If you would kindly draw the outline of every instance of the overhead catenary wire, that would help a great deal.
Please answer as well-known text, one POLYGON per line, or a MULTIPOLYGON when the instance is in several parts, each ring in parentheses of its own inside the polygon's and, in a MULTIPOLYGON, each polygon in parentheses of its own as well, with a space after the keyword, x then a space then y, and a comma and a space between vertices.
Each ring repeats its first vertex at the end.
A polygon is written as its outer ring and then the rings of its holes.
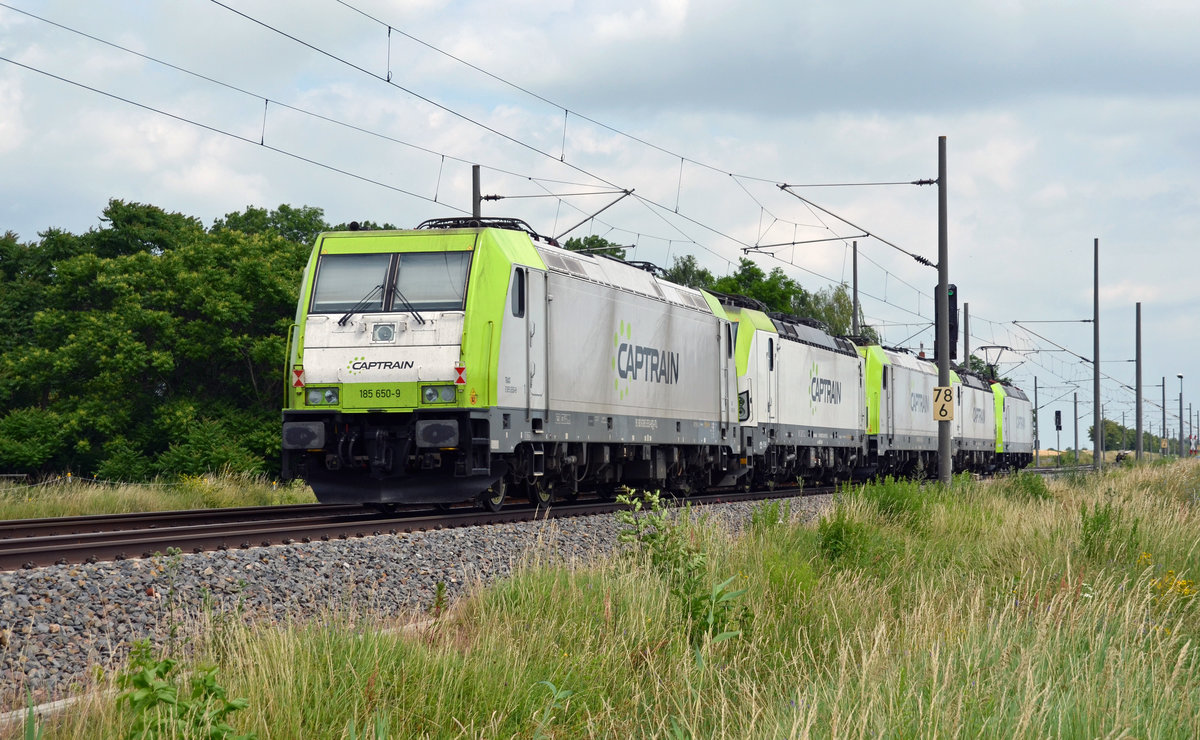
MULTIPOLYGON (((929 267, 937 267, 926 258, 903 248, 890 241, 869 232, 865 228, 853 223, 845 218, 809 200, 789 189, 795 186, 784 183, 777 186, 782 190, 785 191, 809 205, 818 209, 834 217, 855 228, 863 231, 869 236, 912 258, 919 263, 929 267)), ((924 184, 919 180, 908 184, 924 184)))
MULTIPOLYGON (((465 163, 468 161, 445 153, 436 151, 390 136, 374 131, 309 110, 278 101, 250 91, 240 87, 187 69, 105 40, 98 37, 15 8, 0 2, 0 6, 7 7, 30 17, 83 36, 92 40, 140 57, 183 73, 264 101, 264 108, 263 121, 258 144, 265 147, 330 170, 351 176, 369 183, 375 184, 446 206, 439 198, 441 174, 446 159, 465 163), (267 110, 272 103, 279 106, 335 125, 342 126, 355 131, 383 139, 427 153, 439 158, 439 166, 438 183, 433 189, 434 194, 432 198, 418 194, 406 189, 393 186, 373 178, 368 178, 346 169, 337 167, 314 159, 301 156, 278 147, 272 147, 266 143, 266 116, 267 110)), ((510 137, 489 126, 440 104, 435 101, 412 90, 390 81, 390 55, 388 74, 381 76, 374 73, 367 69, 342 58, 272 26, 216 0, 212 0, 214 4, 287 38, 311 50, 348 66, 362 73, 385 82, 403 91, 440 108, 469 122, 507 139, 543 156, 552 156, 542 150, 522 142, 514 137, 510 137)), ((749 246, 744 241, 678 211, 678 204, 673 208, 667 206, 640 195, 634 197, 654 209, 659 209, 669 211, 675 216, 682 218, 692 223, 718 238, 727 240, 743 247, 749 246)), ((230 132, 195 121, 182 116, 175 116, 155 107, 144 105, 123 97, 110 94, 110 97, 153 111, 174 116, 177 120, 191 122, 208 128, 208 130, 233 136, 244 140, 248 140, 230 132)), ((686 157, 680 159, 733 176, 738 185, 747 196, 758 202, 738 179, 742 179, 768 182, 768 178, 758 178, 746 175, 736 175, 686 157)), ((729 259, 691 236, 680 232, 685 241, 712 254, 723 261, 729 263, 729 259)), ((532 182, 564 182, 547 178, 529 177, 500 168, 490 168, 508 175, 518 177, 525 177, 532 182)), ((563 162, 581 173, 613 187, 607 180, 582 168, 563 162)), ((667 150, 635 137, 630 137, 648 146, 652 146, 661 151, 667 150)), ((495 76, 469 63, 463 62, 474 69, 493 77, 495 76)), ((801 224, 784 220, 784 222, 807 228, 813 228, 811 224, 801 224)), ((84 87, 103 94, 109 94, 98 88, 80 84, 84 87)), ((617 129, 595 122, 619 134, 625 135, 617 129)), ((836 282, 811 270, 804 270, 825 279, 836 282)), ((811 213, 815 204, 805 201, 811 213)), ((674 241, 663 237, 653 237, 670 243, 674 241)), ((52 75, 64 81, 70 81, 63 76, 52 75)), ((525 89, 515 86, 527 93, 537 95, 525 89)), ((787 262, 794 267, 800 267, 793 262, 787 262)), ((845 240, 852 237, 833 237, 845 240)), ((453 208, 460 212, 464 212, 463 208, 453 208)), ((343 3, 347 7, 361 12, 347 4, 343 3)), ((821 209, 832 215, 837 216, 826 209, 821 209)), ((401 31, 404 36, 412 36, 401 31)), ((866 184, 885 184, 883 183, 862 183, 866 184)), ((818 220, 824 222, 816 213, 818 220)), ((682 188, 682 179, 678 185, 682 188)), ((612 228, 617 228, 609 224, 605 224, 612 228)), ((847 185, 850 183, 840 183, 840 185, 847 185)), ((826 224, 825 229, 830 229, 826 224)), ((673 227, 678 232, 678 227, 673 227)), ((372 17, 376 22, 380 21, 372 17)), ((444 53, 436 49, 440 53, 444 53)))
MULTIPOLYGON (((270 31, 286 38, 312 51, 404 92, 447 113, 481 128, 511 143, 547 158, 557 160, 554 155, 453 109, 413 90, 397 83, 368 69, 319 47, 226 4, 218 0, 210 0, 210 2, 270 31)), ((564 165, 595 178, 609 187, 621 189, 619 186, 568 162, 562 162, 564 165)))
MULTIPOLYGON (((716 173, 744 179, 773 184, 780 182, 782 178, 755 176, 743 173, 736 173, 676 152, 611 125, 590 117, 487 70, 418 37, 395 27, 388 22, 364 11, 345 0, 335 0, 339 4, 388 29, 389 33, 393 30, 416 43, 522 93, 575 117, 668 156, 716 173)), ((881 181, 874 182, 829 183, 794 185, 792 187, 828 187, 881 186, 905 184, 915 184, 911 181, 881 181)))
MULTIPOLYGON (((559 159, 552 154, 457 111, 411 89, 386 79, 382 76, 273 26, 248 14, 241 12, 218 0, 209 0, 214 4, 305 47, 362 73, 393 86, 423 101, 506 140, 544 157, 558 161, 609 186, 620 189, 625 189, 594 173, 589 172, 571 162, 559 159)), ((748 246, 744 241, 678 213, 678 201, 674 208, 652 201, 645 196, 634 194, 635 198, 676 214, 712 233, 742 246, 748 246)), ((678 157, 681 161, 680 177, 682 178, 682 162, 686 160, 705 168, 724 174, 732 174, 727 171, 688 159, 680 155, 670 153, 672 157, 678 157)), ((874 234, 869 235, 913 257, 919 261, 925 260, 874 234)), ((343 5, 356 11, 385 27, 392 28, 391 25, 360 11, 347 3, 342 2, 343 5)), ((623 132, 591 119, 585 119, 624 136, 623 132)), ((551 105, 561 108, 563 107, 537 95, 535 96, 551 105)), ((511 84, 499 77, 479 70, 491 77, 507 84, 511 84)), ((812 205, 842 220, 839 216, 808 201, 812 205)), ((664 152, 668 151, 650 143, 642 141, 646 145, 664 152)), ((928 181, 911 181, 915 184, 927 184, 928 181)), ((448 55, 458 61, 462 61, 452 55, 448 55)), ((463 61, 474 69, 478 68, 463 61)), ((793 192, 794 197, 801 197, 793 192)), ((524 88, 518 88, 525 92, 524 88)))
MULTIPOLYGON (((560 161, 550 153, 502 132, 393 81, 388 80, 369 70, 249 15, 231 7, 219 0, 209 0, 214 4, 328 58, 407 93, 460 119, 477 126, 503 139, 539 155, 555 161, 560 161)), ((739 244, 745 244, 740 240, 683 214, 675 212, 678 216, 716 235, 739 244)), ((563 165, 594 178, 605 185, 620 190, 627 190, 606 179, 570 162, 562 161, 563 165)), ((672 210, 665 206, 635 193, 634 198, 650 205, 667 210, 672 210)), ((708 247, 696 242, 701 247, 721 258, 727 259, 708 247)))
MULTIPOLYGON (((191 125, 287 156, 367 183, 409 196, 433 202, 431 198, 414 192, 307 157, 207 124, 132 100, 119 95, 43 70, 27 65, 7 57, 0 56, 0 60, 25 69, 151 112, 191 125)), ((462 209, 454 209, 464 213, 469 213, 462 209)))
MULTIPOLYGON (((305 108, 287 103, 237 85, 184 67, 38 15, 1 1, 0 6, 68 32, 192 77, 264 102, 264 109, 268 103, 318 120, 431 155, 468 165, 478 162, 436 150, 305 108)), ((482 165, 490 170, 514 177, 534 181, 581 187, 594 186, 587 183, 532 176, 492 165, 482 165)), ((113 95, 109 95, 125 102, 147 108, 138 103, 113 95)), ((600 192, 620 192, 611 188, 600 192)), ((88 88, 95 92, 106 93, 96 88, 88 88)), ((71 82, 68 78, 57 76, 60 80, 71 82)), ((21 65, 35 71, 41 71, 27 65, 21 65)), ((157 112, 163 112, 157 109, 148 108, 157 112)))

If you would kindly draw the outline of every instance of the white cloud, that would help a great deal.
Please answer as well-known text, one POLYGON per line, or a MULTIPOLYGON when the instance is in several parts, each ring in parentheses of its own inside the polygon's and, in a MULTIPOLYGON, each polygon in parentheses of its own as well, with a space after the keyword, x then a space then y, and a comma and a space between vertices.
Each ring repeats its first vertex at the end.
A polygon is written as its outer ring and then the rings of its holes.
POLYGON ((688 14, 688 0, 654 0, 648 3, 639 3, 630 7, 597 13, 587 21, 592 28, 596 40, 602 43, 615 41, 623 43, 639 40, 659 40, 676 36, 680 33, 688 14))
POLYGON ((20 84, 12 77, 0 74, 0 154, 15 151, 21 148, 28 133, 27 127, 21 114, 24 95, 20 84))
MULTIPOLYGON (((1101 290, 1101 300, 1104 305, 1131 305, 1141 302, 1149 303, 1161 297, 1164 287, 1162 283, 1141 282, 1127 279, 1122 279, 1117 281, 1106 281, 1101 290)), ((1175 283, 1177 288, 1186 289, 1186 278, 1178 278, 1170 281, 1175 283)))

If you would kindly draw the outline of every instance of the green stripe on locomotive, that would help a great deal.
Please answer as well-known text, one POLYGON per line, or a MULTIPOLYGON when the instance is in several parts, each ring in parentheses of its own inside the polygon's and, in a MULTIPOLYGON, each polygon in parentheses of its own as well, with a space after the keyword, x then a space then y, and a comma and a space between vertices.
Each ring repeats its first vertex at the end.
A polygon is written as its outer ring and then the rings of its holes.
POLYGON ((883 380, 884 366, 891 364, 882 347, 875 345, 857 347, 858 354, 864 359, 865 402, 867 409, 867 425, 866 434, 871 435, 876 435, 880 433, 880 413, 883 401, 882 384, 883 380))
POLYGON ((1007 395, 1002 385, 998 383, 992 383, 991 388, 993 393, 994 403, 996 432, 995 435, 995 452, 1000 453, 1004 453, 1003 418, 1003 414, 1007 395))
MULTIPOLYGON (((501 327, 507 308, 511 269, 514 264, 545 270, 546 266, 527 235, 518 231, 490 228, 481 230, 467 286, 466 317, 463 336, 462 362, 467 369, 467 406, 486 407, 496 404, 501 327), (476 402, 471 399, 475 393, 479 394, 476 402), (478 368, 486 368, 486 374, 480 373, 478 368)), ((464 236, 472 234, 471 230, 465 230, 464 236)))
POLYGON ((778 335, 778 331, 770 318, 761 311, 753 309, 721 304, 718 299, 705 291, 701 291, 704 298, 715 315, 729 320, 739 325, 745 325, 748 330, 738 330, 735 342, 735 358, 737 375, 742 378, 747 374, 755 330, 759 330, 778 335))

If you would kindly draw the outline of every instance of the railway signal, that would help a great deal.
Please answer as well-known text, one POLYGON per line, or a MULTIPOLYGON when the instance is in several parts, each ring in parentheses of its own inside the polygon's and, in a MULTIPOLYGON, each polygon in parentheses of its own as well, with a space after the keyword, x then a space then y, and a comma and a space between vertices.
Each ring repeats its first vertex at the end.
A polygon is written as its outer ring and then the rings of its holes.
MULTIPOLYGON (((948 301, 949 352, 948 356, 952 361, 957 359, 958 332, 959 328, 957 298, 957 289, 955 284, 948 284, 946 288, 946 294, 948 301)), ((941 350, 935 336, 935 357, 940 357, 941 350)), ((935 296, 939 287, 935 286, 935 296)), ((935 303, 935 311, 938 304, 935 303)))

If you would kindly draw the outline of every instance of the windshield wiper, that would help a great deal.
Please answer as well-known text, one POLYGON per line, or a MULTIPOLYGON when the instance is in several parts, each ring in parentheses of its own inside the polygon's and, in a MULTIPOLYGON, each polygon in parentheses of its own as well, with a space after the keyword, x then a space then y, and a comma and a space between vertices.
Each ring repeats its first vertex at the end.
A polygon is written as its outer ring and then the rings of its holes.
POLYGON ((380 284, 371 289, 372 290, 361 299, 348 311, 337 322, 339 326, 344 326, 351 316, 356 313, 369 303, 376 293, 382 289, 384 285, 380 284))
MULTIPOLYGON (((419 324, 424 325, 425 321, 419 312, 415 308, 406 298, 398 287, 395 279, 390 286, 394 294, 401 302, 406 310, 408 310, 415 317, 419 324)), ((398 278, 398 273, 396 277, 398 278)))

